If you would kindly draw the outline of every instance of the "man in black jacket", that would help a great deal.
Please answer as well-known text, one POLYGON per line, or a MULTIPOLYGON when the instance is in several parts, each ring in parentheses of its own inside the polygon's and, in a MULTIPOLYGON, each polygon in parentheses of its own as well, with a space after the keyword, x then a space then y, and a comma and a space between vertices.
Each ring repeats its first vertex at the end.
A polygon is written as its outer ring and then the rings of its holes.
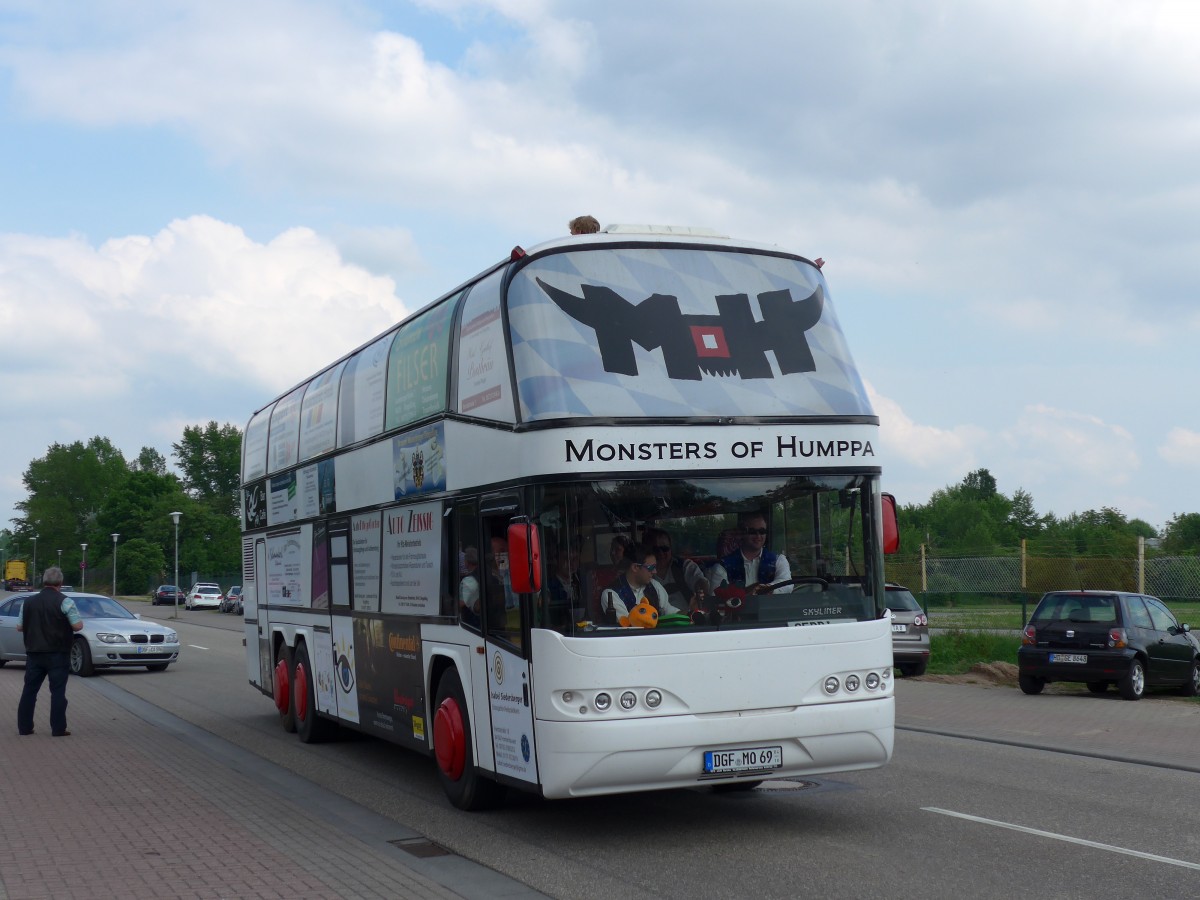
POLYGON ((62 594, 63 572, 55 565, 45 571, 42 591, 24 601, 17 630, 23 633, 26 655, 25 683, 18 708, 18 730, 21 735, 33 734, 34 728, 34 713, 38 695, 44 680, 49 679, 51 698, 50 720, 52 736, 66 736, 70 734, 66 727, 66 686, 69 674, 69 656, 73 632, 81 631, 83 624, 73 601, 62 594))

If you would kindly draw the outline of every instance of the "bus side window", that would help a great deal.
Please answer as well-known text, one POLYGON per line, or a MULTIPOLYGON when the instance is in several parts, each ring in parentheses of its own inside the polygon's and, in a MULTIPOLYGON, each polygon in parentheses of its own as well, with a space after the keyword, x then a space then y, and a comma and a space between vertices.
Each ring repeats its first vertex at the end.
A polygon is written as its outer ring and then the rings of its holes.
POLYGON ((487 521, 488 538, 486 545, 486 563, 482 568, 482 587, 486 609, 486 631, 489 636, 506 641, 518 647, 522 646, 522 631, 519 604, 507 582, 509 567, 506 527, 507 520, 498 518, 487 521))
POLYGON ((462 624, 477 629, 481 629, 482 574, 480 570, 481 560, 478 544, 479 520, 475 503, 459 504, 455 510, 452 547, 454 555, 450 562, 454 576, 452 580, 453 594, 457 602, 457 613, 462 624))

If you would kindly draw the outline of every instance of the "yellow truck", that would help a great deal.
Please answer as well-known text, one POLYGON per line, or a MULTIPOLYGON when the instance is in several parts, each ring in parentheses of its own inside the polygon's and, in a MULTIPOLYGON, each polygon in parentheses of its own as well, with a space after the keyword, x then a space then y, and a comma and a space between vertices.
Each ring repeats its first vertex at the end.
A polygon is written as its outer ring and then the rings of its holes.
POLYGON ((23 560, 6 560, 4 574, 4 588, 10 591, 23 590, 29 588, 28 575, 28 564, 23 560))

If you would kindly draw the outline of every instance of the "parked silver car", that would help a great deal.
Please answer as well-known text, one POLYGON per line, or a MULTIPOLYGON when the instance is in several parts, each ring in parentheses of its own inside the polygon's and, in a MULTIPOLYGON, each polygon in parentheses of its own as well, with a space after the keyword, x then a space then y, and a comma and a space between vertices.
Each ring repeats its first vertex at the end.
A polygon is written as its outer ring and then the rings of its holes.
POLYGON ((223 613, 230 612, 241 614, 242 610, 242 599, 241 601, 242 588, 239 584, 230 587, 224 596, 219 607, 219 611, 223 613))
POLYGON ((908 588, 898 584, 887 583, 885 602, 892 615, 894 664, 904 676, 918 676, 925 673, 930 655, 930 641, 927 614, 908 588))
MULTIPOLYGON (((70 653, 70 668, 73 675, 91 676, 96 668, 145 666, 149 671, 162 671, 179 658, 180 644, 176 631, 157 623, 142 619, 111 598, 99 595, 70 592, 66 595, 72 598, 83 621, 83 629, 75 634, 70 653)), ((17 630, 22 604, 34 594, 27 593, 10 598, 0 604, 0 667, 9 661, 25 662, 24 636, 17 630)))

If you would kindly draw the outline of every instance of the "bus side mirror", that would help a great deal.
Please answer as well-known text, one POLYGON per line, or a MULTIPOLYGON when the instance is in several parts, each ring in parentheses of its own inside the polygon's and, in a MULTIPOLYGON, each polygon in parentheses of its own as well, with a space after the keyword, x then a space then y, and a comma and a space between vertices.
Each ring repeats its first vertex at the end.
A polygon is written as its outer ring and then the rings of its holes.
POLYGON ((893 554, 899 551, 900 545, 900 539, 895 497, 885 492, 882 496, 882 525, 883 553, 888 554, 893 554))
POLYGON ((511 585, 515 593, 534 593, 541 590, 541 561, 540 538, 537 526, 527 521, 519 521, 509 524, 507 534, 511 585))

